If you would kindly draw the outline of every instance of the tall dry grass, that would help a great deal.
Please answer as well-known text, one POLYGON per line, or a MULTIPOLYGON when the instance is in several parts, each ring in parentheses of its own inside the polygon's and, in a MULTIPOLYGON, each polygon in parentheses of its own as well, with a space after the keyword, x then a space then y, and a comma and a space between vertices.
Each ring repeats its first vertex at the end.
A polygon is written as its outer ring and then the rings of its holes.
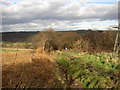
POLYGON ((55 86, 55 84, 56 80, 54 74, 55 76, 54 71, 54 63, 51 61, 52 57, 48 57, 48 55, 43 54, 45 55, 40 54, 40 55, 37 53, 35 53, 35 57, 34 60, 31 60, 32 53, 31 55, 30 51, 26 51, 24 52, 18 52, 16 60, 14 62, 14 58, 16 53, 10 52, 3 52, 2 56, 3 56, 2 63, 3 61, 2 72, 2 87, 5 88, 54 88, 55 86))

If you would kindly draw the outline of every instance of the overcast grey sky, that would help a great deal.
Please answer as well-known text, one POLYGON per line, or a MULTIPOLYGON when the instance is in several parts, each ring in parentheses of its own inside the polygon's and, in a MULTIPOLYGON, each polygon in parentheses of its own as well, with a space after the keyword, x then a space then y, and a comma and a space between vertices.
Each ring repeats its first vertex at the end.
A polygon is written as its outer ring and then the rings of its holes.
POLYGON ((36 31, 43 30, 43 29, 51 27, 56 29, 57 30, 67 30, 86 29, 94 28, 97 29, 106 29, 111 25, 117 25, 118 23, 118 0, 103 0, 105 1, 99 0, 0 0, 2 8, 2 30, 5 31, 36 31))

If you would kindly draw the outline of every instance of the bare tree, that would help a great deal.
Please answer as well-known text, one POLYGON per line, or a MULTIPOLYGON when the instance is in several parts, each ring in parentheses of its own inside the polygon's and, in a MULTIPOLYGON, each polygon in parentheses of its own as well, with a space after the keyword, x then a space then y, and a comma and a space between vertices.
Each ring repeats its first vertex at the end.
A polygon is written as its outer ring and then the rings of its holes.
POLYGON ((44 51, 45 43, 47 40, 51 40, 55 41, 57 37, 56 33, 57 35, 56 31, 53 30, 55 29, 49 28, 47 29, 46 29, 38 34, 39 35, 34 36, 32 42, 34 48, 36 48, 41 47, 44 51))

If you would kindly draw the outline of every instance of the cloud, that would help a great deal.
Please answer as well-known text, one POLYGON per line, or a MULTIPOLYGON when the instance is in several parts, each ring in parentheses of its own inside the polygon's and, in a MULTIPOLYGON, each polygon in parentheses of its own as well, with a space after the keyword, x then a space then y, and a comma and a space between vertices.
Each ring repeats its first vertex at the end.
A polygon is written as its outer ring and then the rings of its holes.
POLYGON ((0 4, 5 5, 12 5, 12 3, 8 1, 2 0, 0 0, 0 4))
POLYGON ((91 2, 119 2, 119 0, 88 0, 91 2))
MULTIPOLYGON (((17 27, 21 25, 28 25, 29 27, 32 26, 39 25, 48 26, 54 22, 55 22, 55 24, 59 22, 63 23, 66 22, 77 22, 87 21, 93 20, 91 21, 98 20, 102 21, 107 20, 116 20, 118 19, 117 15, 118 11, 117 7, 118 9, 117 3, 113 4, 86 4, 85 2, 77 0, 26 0, 19 2, 20 3, 6 5, 2 5, 2 23, 4 27, 9 26, 9 28, 14 28, 10 25, 13 25, 17 27), (28 23, 32 23, 30 22, 34 23, 33 25, 28 23), (44 25, 43 24, 44 22, 44 25)), ((87 0, 86 1, 87 3, 87 0)), ((53 25, 54 27, 54 24, 53 25)))

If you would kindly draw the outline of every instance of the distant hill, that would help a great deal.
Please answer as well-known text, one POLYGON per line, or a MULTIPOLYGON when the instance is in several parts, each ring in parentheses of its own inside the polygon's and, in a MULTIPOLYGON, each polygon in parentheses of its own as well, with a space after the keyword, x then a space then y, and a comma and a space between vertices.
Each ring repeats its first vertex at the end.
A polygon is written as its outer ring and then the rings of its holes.
MULTIPOLYGON (((38 34, 39 33, 41 32, 39 31, 34 31, 32 32, 2 32, 2 41, 5 42, 19 42, 30 41, 32 37, 38 34)), ((78 30, 74 31, 57 31, 60 32, 65 32, 63 33, 68 32, 75 32, 80 34, 81 35, 85 35, 87 33, 100 32, 98 33, 103 32, 108 32, 106 31, 102 31, 98 30, 100 31, 85 30, 78 30)), ((114 31, 109 31, 112 32, 116 32, 114 31)))
POLYGON ((18 41, 22 42, 27 40, 27 41, 31 40, 29 38, 34 36, 35 35, 39 33, 40 32, 3 32, 2 35, 2 40, 3 42, 7 41, 12 42, 18 42, 18 41))

